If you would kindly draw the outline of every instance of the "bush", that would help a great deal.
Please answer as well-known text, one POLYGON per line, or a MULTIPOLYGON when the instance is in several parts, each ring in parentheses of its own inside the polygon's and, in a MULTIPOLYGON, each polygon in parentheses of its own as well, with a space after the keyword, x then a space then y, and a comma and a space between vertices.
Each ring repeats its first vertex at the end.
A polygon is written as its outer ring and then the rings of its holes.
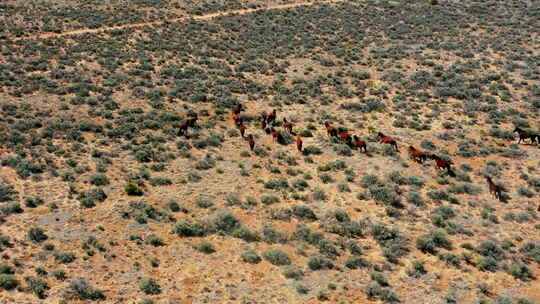
POLYGON ((49 288, 46 282, 40 278, 26 277, 25 280, 29 286, 30 288, 39 299, 43 299, 47 297, 45 293, 48 288, 49 290, 49 288))
POLYGON ((201 241, 197 247, 197 250, 206 254, 210 254, 215 252, 216 251, 211 243, 207 241, 203 240, 204 241, 201 241))
POLYGON ((318 155, 322 154, 322 151, 316 146, 311 146, 311 145, 303 148, 303 152, 302 150, 303 155, 307 156, 312 155, 318 155))
POLYGON ((482 271, 495 271, 498 269, 498 265, 496 260, 491 257, 488 257, 479 259, 477 264, 477 268, 482 271))
POLYGON ((283 275, 287 278, 289 279, 293 279, 297 280, 304 276, 304 274, 302 270, 296 266, 289 266, 283 271, 283 275))
POLYGON ((69 288, 71 292, 73 292, 78 299, 83 300, 102 300, 106 298, 100 290, 95 289, 86 282, 86 280, 81 278, 81 279, 70 282, 69 288))
POLYGON ((318 255, 314 255, 309 258, 308 262, 308 266, 311 270, 315 270, 332 269, 334 266, 330 260, 324 257, 318 255))
POLYGON ((54 270, 53 269, 52 274, 57 280, 61 280, 62 281, 66 279, 65 271, 61 270, 54 270))
POLYGON ((370 266, 370 263, 365 260, 364 258, 356 256, 351 256, 353 257, 348 258, 345 264, 346 267, 350 269, 353 269, 366 268, 370 266))
POLYGON ((208 229, 207 229, 206 225, 205 225, 201 223, 190 223, 184 220, 181 220, 175 224, 175 226, 172 231, 180 236, 189 237, 198 237, 203 236, 207 233, 208 229))
POLYGON ((371 279, 377 282, 379 285, 384 286, 389 286, 389 284, 386 278, 383 273, 376 271, 374 271, 370 273, 370 275, 371 279))
POLYGON ((0 274, 0 288, 4 289, 5 290, 10 290, 14 289, 18 286, 19 282, 17 280, 14 275, 8 274, 0 274))
POLYGON ((291 261, 289 257, 286 253, 279 249, 273 248, 275 249, 270 249, 263 251, 262 255, 264 259, 271 263, 272 264, 277 266, 286 265, 290 265, 291 261))
POLYGON ((108 179, 107 176, 106 176, 102 174, 95 174, 97 175, 92 175, 90 179, 90 183, 96 186, 101 186, 110 184, 108 179))
POLYGON ((479 246, 476 247, 476 251, 480 254, 486 257, 490 257, 496 260, 501 260, 504 256, 504 252, 500 247, 500 246, 492 241, 486 240, 487 241, 482 241, 479 246))
POLYGON ((413 261, 412 265, 412 269, 407 269, 406 271, 407 275, 412 276, 410 277, 418 278, 427 273, 427 272, 424 266, 424 261, 413 261))
POLYGON ((230 233, 231 233, 236 229, 241 227, 240 221, 235 217, 236 216, 229 211, 225 210, 220 212, 219 212, 213 220, 212 223, 216 231, 229 234, 230 233))
POLYGON ((517 279, 523 280, 524 281, 528 281, 534 279, 534 277, 532 273, 529 268, 525 265, 521 263, 513 263, 508 269, 508 273, 517 279))
POLYGON ((254 250, 250 249, 242 253, 241 257, 244 262, 252 264, 256 264, 260 262, 262 260, 261 258, 254 250))
POLYGON ((261 199, 261 202, 266 205, 274 204, 279 202, 279 198, 277 196, 271 195, 263 195, 261 199))
POLYGON ((67 264, 68 264, 74 261, 76 258, 75 254, 72 252, 58 252, 54 253, 55 260, 60 263, 67 264))
POLYGON ((141 187, 134 183, 129 183, 124 186, 125 193, 131 196, 140 196, 144 194, 144 190, 141 187))
POLYGON ((442 248, 449 249, 451 248, 451 244, 447 237, 445 231, 441 229, 436 229, 427 234, 417 238, 416 243, 416 247, 420 250, 425 253, 429 253, 434 254, 437 252, 436 248, 442 248))
POLYGON ((14 189, 12 185, 5 183, 4 183, 0 185, 0 202, 4 202, 13 200, 14 197, 17 193, 14 189))
POLYGON ((34 228, 30 228, 27 234, 29 239, 37 243, 43 242, 44 241, 48 239, 48 237, 41 228, 37 227, 32 227, 34 228))
POLYGON ((146 294, 151 295, 161 294, 161 289, 157 282, 154 279, 150 278, 145 278, 140 281, 139 285, 140 289, 146 294))

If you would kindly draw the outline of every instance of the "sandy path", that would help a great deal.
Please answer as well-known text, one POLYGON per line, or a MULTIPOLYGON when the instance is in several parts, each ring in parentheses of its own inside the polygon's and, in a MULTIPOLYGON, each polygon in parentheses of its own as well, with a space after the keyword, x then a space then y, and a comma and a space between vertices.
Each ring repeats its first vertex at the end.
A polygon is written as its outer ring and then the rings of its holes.
POLYGON ((72 30, 60 33, 46 33, 22 37, 11 39, 14 41, 20 40, 56 38, 66 36, 90 33, 97 33, 112 30, 117 30, 149 26, 163 24, 163 23, 184 22, 191 20, 208 20, 216 17, 232 15, 240 15, 249 14, 255 12, 276 9, 287 9, 304 6, 311 6, 317 4, 325 4, 345 2, 349 0, 321 0, 315 1, 306 2, 308 1, 294 3, 273 5, 259 8, 238 9, 212 13, 201 15, 194 15, 183 17, 167 19, 162 19, 154 21, 134 23, 125 24, 123 25, 103 27, 92 29, 87 28, 83 29, 72 30))

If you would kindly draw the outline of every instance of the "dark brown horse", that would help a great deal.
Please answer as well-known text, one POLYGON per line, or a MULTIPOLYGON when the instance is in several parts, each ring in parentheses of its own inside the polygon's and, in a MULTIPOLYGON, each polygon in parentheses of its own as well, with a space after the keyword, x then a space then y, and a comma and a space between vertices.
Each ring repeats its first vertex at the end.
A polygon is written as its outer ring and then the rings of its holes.
POLYGON ((486 176, 486 181, 487 179, 490 194, 494 195, 494 197, 500 201, 504 201, 504 199, 502 193, 506 191, 503 186, 495 184, 489 176, 486 176))
POLYGON ((447 160, 443 159, 438 156, 433 154, 433 155, 430 156, 431 159, 435 160, 437 169, 441 170, 445 170, 446 169, 449 174, 453 174, 452 173, 451 165, 454 163, 450 160, 447 160))
POLYGON ((345 130, 341 130, 343 131, 339 132, 339 138, 348 145, 351 146, 352 144, 352 136, 345 130))
POLYGON ((267 118, 267 123, 270 124, 276 121, 277 115, 276 111, 274 108, 272 111, 268 113, 267 118))
POLYGON ((352 146, 357 149, 360 149, 360 151, 364 150, 364 153, 367 153, 367 145, 365 141, 359 139, 358 136, 354 135, 353 137, 352 146))
POLYGON ((388 144, 392 146, 396 151, 400 151, 398 149, 397 142, 396 140, 388 136, 387 136, 380 132, 378 132, 378 141, 381 143, 388 144))
POLYGON ((187 136, 189 125, 188 121, 184 121, 186 122, 181 123, 179 127, 178 134, 178 136, 187 136))
POLYGON ((325 127, 327 131, 328 136, 331 137, 338 137, 338 133, 336 128, 332 126, 327 122, 325 122, 325 127))
POLYGON ((241 124, 238 127, 239 130, 242 137, 243 139, 244 137, 244 136, 246 129, 245 125, 241 124))
POLYGON ((409 146, 409 152, 410 158, 419 163, 422 163, 427 160, 428 156, 426 153, 418 150, 412 146, 409 146))
POLYGON ((301 135, 297 135, 296 137, 296 141, 297 149, 299 152, 302 152, 303 141, 302 140, 300 136, 301 135))
POLYGON ((234 115, 235 114, 240 114, 243 110, 244 112, 243 106, 242 108, 242 104, 239 103, 233 110, 234 115))
POLYGON ((517 132, 519 137, 518 144, 521 143, 522 140, 529 139, 531 140, 531 144, 534 144, 540 137, 540 135, 534 134, 524 130, 516 126, 516 127, 513 132, 517 132))
POLYGON ((189 126, 190 127, 195 127, 196 123, 198 119, 198 115, 195 113, 189 117, 187 121, 189 126))
POLYGON ((248 143, 251 151, 253 151, 254 150, 255 142, 252 134, 249 134, 248 137, 248 143))

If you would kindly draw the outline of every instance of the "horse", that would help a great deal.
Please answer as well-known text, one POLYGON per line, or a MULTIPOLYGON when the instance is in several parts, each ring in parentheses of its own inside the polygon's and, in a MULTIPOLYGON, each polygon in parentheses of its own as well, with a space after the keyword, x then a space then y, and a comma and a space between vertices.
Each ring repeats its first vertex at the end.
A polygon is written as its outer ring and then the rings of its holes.
POLYGON ((294 128, 294 123, 290 122, 289 123, 285 117, 283 119, 283 126, 287 131, 288 129, 288 132, 292 134, 293 133, 292 130, 293 126, 294 128))
POLYGON ((299 152, 302 152, 302 148, 303 142, 299 134, 298 136, 297 134, 296 138, 296 142, 297 148, 299 152))
POLYGON ((450 160, 445 160, 434 154, 429 157, 434 160, 435 160, 437 169, 442 169, 442 170, 446 169, 449 174, 451 174, 451 165, 454 163, 450 160))
POLYGON ((268 113, 267 118, 267 123, 269 124, 275 122, 275 121, 277 117, 276 111, 274 108, 272 111, 268 113))
POLYGON ((249 134, 248 137, 248 143, 251 151, 253 151, 254 150, 255 142, 252 134, 249 134))
POLYGON ((340 140, 344 142, 344 143, 350 147, 352 147, 352 137, 347 130, 343 130, 339 132, 339 136, 340 140))
POLYGON ((390 137, 383 134, 384 133, 378 132, 378 141, 381 143, 383 143, 391 145, 397 152, 398 150, 397 141, 390 137))
POLYGON ((426 153, 418 150, 412 146, 409 146, 409 152, 410 158, 419 163, 422 163, 427 160, 428 156, 426 153))
POLYGON ((524 130, 516 126, 513 132, 513 133, 517 132, 519 137, 518 144, 522 142, 520 141, 527 139, 531 139, 531 144, 534 144, 537 140, 538 138, 540 141, 540 135, 534 134, 524 130))
POLYGON ((239 114, 243 111, 244 111, 243 106, 242 108, 242 104, 239 103, 233 110, 233 113, 238 115, 239 114))
POLYGON ((354 135, 353 138, 352 144, 354 148, 360 149, 361 151, 363 150, 366 154, 367 152, 367 145, 365 141, 359 139, 358 136, 354 135))
POLYGON ((198 115, 195 113, 189 117, 187 121, 189 126, 190 127, 195 127, 196 123, 198 119, 198 115))
POLYGON ((492 177, 486 176, 486 179, 488 183, 489 189, 490 194, 494 195, 494 197, 500 201, 502 201, 504 200, 502 194, 503 192, 507 192, 506 191, 503 186, 498 185, 493 182, 491 178, 492 177))
POLYGON ((186 122, 181 123, 179 127, 178 134, 178 136, 187 136, 189 125, 188 121, 184 121, 186 122))
POLYGON ((338 135, 337 129, 329 124, 328 122, 325 122, 325 127, 327 131, 328 136, 331 137, 337 137, 338 135))
POLYGON ((267 127, 267 117, 265 113, 264 112, 261 116, 261 127, 264 131, 267 127))
POLYGON ((281 135, 279 131, 275 130, 272 126, 270 129, 272 138, 273 138, 274 143, 278 137, 279 136, 281 135))
POLYGON ((242 137, 243 139, 244 137, 244 136, 246 129, 245 125, 241 124, 238 127, 239 130, 242 137))

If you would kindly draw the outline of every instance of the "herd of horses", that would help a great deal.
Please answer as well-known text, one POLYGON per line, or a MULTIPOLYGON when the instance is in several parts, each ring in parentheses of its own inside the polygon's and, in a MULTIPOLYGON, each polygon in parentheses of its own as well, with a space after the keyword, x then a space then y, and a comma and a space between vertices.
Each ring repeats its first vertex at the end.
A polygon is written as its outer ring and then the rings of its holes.
MULTIPOLYGON (((262 113, 260 119, 260 126, 265 133, 272 136, 272 140, 281 144, 286 144, 287 142, 282 132, 287 132, 295 137, 296 144, 298 152, 303 152, 303 141, 301 136, 293 131, 295 124, 289 121, 284 117, 281 124, 282 131, 276 129, 277 115, 277 111, 274 109, 267 113, 262 113)), ((324 124, 328 136, 342 142, 351 148, 367 154, 367 145, 366 141, 360 139, 357 135, 351 134, 345 128, 333 126, 327 122, 324 124)), ((426 160, 434 160, 437 169, 444 171, 451 176, 456 176, 451 167, 454 163, 449 159, 444 159, 437 155, 428 153, 421 151, 411 145, 407 148, 410 159, 422 165, 426 160)), ((232 110, 231 117, 242 138, 247 139, 250 150, 253 151, 256 143, 253 134, 246 135, 246 128, 241 113, 245 110, 240 103, 232 110)), ((495 184, 490 176, 486 176, 490 194, 500 201, 505 201, 505 197, 503 193, 508 191, 501 185, 495 184)), ((512 133, 518 133, 519 139, 518 144, 528 139, 532 144, 536 144, 540 143, 540 134, 535 134, 516 127, 512 133)), ((187 120, 180 125, 178 135, 187 137, 188 129, 195 127, 198 118, 196 114, 188 116, 187 120)), ((376 140, 380 143, 390 145, 397 152, 399 152, 397 140, 378 131, 376 140)))

